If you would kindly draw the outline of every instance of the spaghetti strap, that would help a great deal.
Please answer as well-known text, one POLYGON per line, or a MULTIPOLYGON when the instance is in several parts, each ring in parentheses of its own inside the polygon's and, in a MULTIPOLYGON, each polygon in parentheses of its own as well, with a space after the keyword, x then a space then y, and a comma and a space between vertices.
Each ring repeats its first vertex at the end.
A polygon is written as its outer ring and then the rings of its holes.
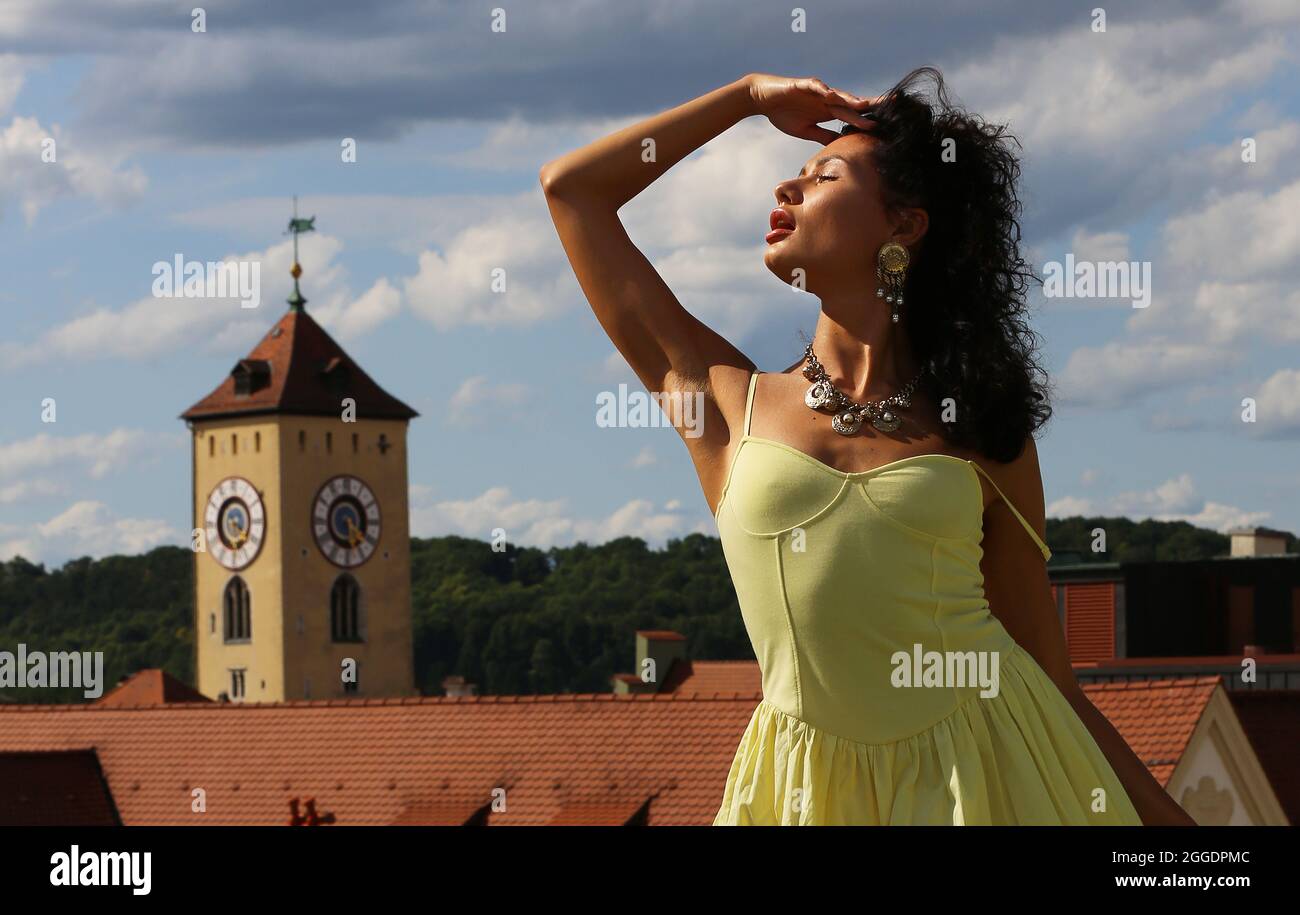
POLYGON ((1007 506, 1029 534, 1042 553, 1045 560, 1050 560, 1052 553, 1050 549, 1002 491, 988 473, 975 461, 969 461, 972 465, 989 481, 1007 506))
POLYGON ((756 387, 756 382, 759 372, 755 371, 751 375, 748 389, 747 400, 744 419, 743 434, 745 437, 749 437, 754 396, 756 387))

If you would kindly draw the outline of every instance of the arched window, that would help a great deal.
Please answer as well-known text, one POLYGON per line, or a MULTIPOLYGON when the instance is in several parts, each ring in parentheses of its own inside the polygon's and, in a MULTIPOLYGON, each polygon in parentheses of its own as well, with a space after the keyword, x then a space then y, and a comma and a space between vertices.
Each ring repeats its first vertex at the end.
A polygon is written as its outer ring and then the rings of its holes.
POLYGON ((342 573, 336 580, 331 588, 330 605, 331 636, 333 642, 362 642, 360 614, 360 586, 350 574, 342 573))
POLYGON ((225 589, 223 598, 224 638, 226 642, 251 641, 251 599, 248 587, 238 575, 230 579, 225 589))

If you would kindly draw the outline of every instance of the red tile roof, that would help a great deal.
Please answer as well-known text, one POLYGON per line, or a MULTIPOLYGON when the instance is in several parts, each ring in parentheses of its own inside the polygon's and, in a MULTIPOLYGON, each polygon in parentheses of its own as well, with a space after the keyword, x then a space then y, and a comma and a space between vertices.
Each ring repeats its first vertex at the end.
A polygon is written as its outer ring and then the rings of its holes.
POLYGON ((440 803, 419 803, 406 806, 389 824, 400 826, 457 826, 468 825, 483 814, 486 803, 477 799, 466 799, 458 801, 451 801, 440 803))
MULTIPOLYGON (((649 825, 711 823, 736 746, 759 698, 755 662, 697 662, 675 666, 676 692, 645 695, 583 695, 330 700, 264 704, 186 703, 130 707, 109 697, 133 694, 128 683, 96 705, 0 705, 0 754, 95 750, 122 819, 127 824, 275 824, 289 822, 291 801, 314 798, 316 812, 341 824, 458 824, 474 821, 504 788, 488 824, 612 824, 636 821, 647 801, 649 825), (207 813, 191 813, 192 789, 206 789, 207 813)), ((1202 677, 1084 685, 1085 692, 1160 781, 1166 785, 1220 679, 1202 677)), ((1289 717, 1275 736, 1276 768, 1293 769, 1294 723, 1289 717)), ((1256 699, 1261 704, 1245 714, 1255 734, 1279 719, 1256 699)), ((1294 693, 1272 702, 1298 716, 1294 693)), ((0 809, 12 802, 0 770, 0 809)))
POLYGON ((1300 692, 1285 690, 1250 690, 1231 690, 1228 695, 1238 717, 1291 824, 1300 826, 1300 732, 1300 692))
POLYGON ((1166 786, 1215 690, 1223 687, 1218 676, 1192 678, 1126 681, 1083 685, 1084 694, 1112 724, 1161 785, 1166 786))
MULTIPOLYGON (((1084 684, 1084 693, 1116 728, 1161 784, 1167 784, 1191 737, 1220 678, 1215 676, 1084 684)), ((706 697, 726 691, 748 692, 761 691, 761 674, 756 661, 678 661, 672 668, 661 692, 685 696, 706 697)))
POLYGON ((94 751, 87 749, 71 751, 0 752, 0 826, 110 826, 121 825, 94 751))
POLYGON ((212 700, 160 669, 145 669, 127 677, 112 690, 96 701, 96 706, 129 707, 190 702, 208 702, 212 700))
POLYGON ((1292 664, 1300 660, 1300 654, 1271 653, 1255 655, 1154 656, 1111 658, 1097 661, 1081 662, 1073 662, 1074 668, 1087 668, 1132 667, 1143 668, 1157 666, 1175 666, 1202 667, 1224 665, 1240 666, 1244 658, 1252 658, 1259 666, 1292 664))
POLYGON ((708 824, 716 812, 734 751, 760 697, 752 692, 708 699, 653 695, 587 695, 336 700, 271 704, 205 703, 128 708, 95 706, 0 706, 0 752, 94 747, 125 824, 279 824, 289 821, 291 798, 315 798, 318 814, 334 814, 339 825, 453 821, 491 801, 493 788, 505 788, 505 809, 491 814, 489 824, 539 825, 554 821, 606 822, 630 818, 650 798, 649 825, 708 824), (191 813, 193 788, 206 790, 207 813, 191 813))
POLYGON ((761 674, 757 663, 753 661, 702 661, 680 660, 673 664, 660 692, 688 695, 710 696, 719 693, 762 693, 761 674))
POLYGON ((379 387, 304 310, 290 309, 244 360, 240 361, 216 389, 183 413, 182 418, 190 420, 236 415, 270 413, 339 416, 345 396, 355 399, 357 418, 409 419, 418 415, 414 410, 379 387), (255 380, 249 393, 236 393, 236 378, 242 374, 255 380))

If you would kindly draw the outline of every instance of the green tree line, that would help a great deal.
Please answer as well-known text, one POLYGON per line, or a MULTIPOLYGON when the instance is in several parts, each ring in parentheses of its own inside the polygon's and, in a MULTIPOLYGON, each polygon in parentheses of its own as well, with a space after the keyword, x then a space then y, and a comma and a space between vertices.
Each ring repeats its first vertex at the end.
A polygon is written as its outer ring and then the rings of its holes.
MULTIPOLYGON (((632 670, 636 629, 672 629, 687 636, 689 656, 704 659, 753 659, 718 539, 694 533, 653 550, 640 538, 624 537, 601 544, 544 549, 508 546, 497 552, 487 542, 455 536, 412 540, 412 599, 415 666, 418 689, 425 695, 441 694, 443 677, 459 674, 477 685, 480 694, 523 694, 609 691, 611 675, 632 670)), ((161 668, 184 682, 193 683, 193 555, 185 548, 160 547, 142 555, 75 559, 52 571, 19 557, 0 563, 0 651, 15 652, 19 643, 40 651, 104 651, 104 691, 140 668, 161 668)), ((1227 553, 1228 537, 1184 523, 1078 517, 1048 522, 1048 540, 1057 561, 1103 562, 1200 559, 1227 553), (1092 553, 1092 530, 1107 531, 1109 553, 1092 553)), ((39 701, 85 702, 80 689, 40 691, 39 701)), ((33 690, 0 689, 0 701, 33 701, 33 690)))

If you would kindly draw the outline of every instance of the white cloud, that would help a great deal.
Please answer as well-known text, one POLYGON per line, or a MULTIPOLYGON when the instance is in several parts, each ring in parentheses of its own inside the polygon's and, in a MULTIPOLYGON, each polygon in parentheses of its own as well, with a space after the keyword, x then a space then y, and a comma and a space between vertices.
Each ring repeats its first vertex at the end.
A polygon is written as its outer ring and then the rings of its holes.
POLYGON ((649 446, 645 446, 629 461, 629 467, 633 469, 639 469, 654 465, 657 461, 656 453, 649 446))
POLYGON ((333 331, 341 340, 348 341, 362 336, 400 313, 402 301, 401 293, 391 285, 386 278, 380 277, 373 286, 353 302, 336 301, 321 308, 313 308, 313 314, 322 325, 333 331))
POLYGON ((1103 262, 1124 262, 1130 259, 1128 234, 1123 232, 1108 232, 1090 233, 1080 228, 1074 235, 1070 248, 1076 261, 1103 262))
MULTIPOLYGON (((286 239, 263 250, 227 256, 219 262, 258 265, 260 284, 258 307, 244 308, 238 298, 142 297, 120 309, 101 308, 58 325, 30 344, 0 343, 0 355, 10 370, 33 363, 63 359, 87 360, 96 358, 145 359, 198 347, 225 355, 251 346, 282 313, 293 282, 289 272, 293 259, 292 240, 286 239)), ((359 299, 353 300, 346 280, 347 272, 336 260, 342 249, 341 241, 326 234, 309 234, 300 238, 300 257, 305 271, 301 283, 311 311, 331 332, 336 324, 343 339, 367 332, 400 311, 400 294, 382 278, 359 299)), ((208 261, 201 252, 157 252, 158 261, 171 264, 178 253, 186 261, 208 261)), ((141 284, 151 286, 155 277, 142 266, 141 284)))
POLYGON ((1208 202, 1175 215, 1167 222, 1162 235, 1165 249, 1155 272, 1155 307, 1133 312, 1127 327, 1134 334, 1168 336, 1239 349, 1251 341, 1271 346, 1300 342, 1300 228, 1293 214, 1300 211, 1300 179, 1273 191, 1251 190, 1211 196, 1208 202))
POLYGON ((1194 129, 1226 103, 1231 94, 1262 82, 1286 56, 1286 41, 1280 33, 1209 16, 1134 22, 1112 15, 1105 33, 1092 33, 1088 16, 1076 16, 1074 23, 1037 41, 1032 53, 1024 53, 1023 36, 1006 36, 976 61, 952 71, 951 80, 967 98, 978 100, 981 112, 996 121, 1010 121, 1018 137, 1041 158, 1062 150, 1110 157, 1120 150, 1131 160, 1155 144, 1167 148, 1170 137, 1194 129))
POLYGON ((624 356, 615 349, 610 352, 601 363, 600 370, 603 376, 609 379, 625 379, 634 374, 624 356))
POLYGON ((67 491, 66 484, 44 478, 39 478, 31 480, 22 481, 0 486, 0 504, 9 504, 35 498, 61 494, 67 491))
POLYGON ((22 525, 0 523, 0 560, 21 556, 33 562, 53 563, 82 556, 96 558, 117 554, 137 554, 163 544, 186 542, 182 534, 160 519, 117 518, 103 503, 96 501, 79 501, 48 521, 22 525))
POLYGON ((1168 221, 1163 231, 1171 264, 1176 270, 1211 270, 1215 278, 1226 281, 1256 280, 1276 276, 1280 272, 1294 273, 1300 260, 1300 221, 1295 217, 1300 211, 1300 180, 1270 192, 1253 190, 1217 197, 1198 210, 1178 215, 1168 221))
MULTIPOLYGON (((431 158, 436 165, 462 168, 538 172, 542 163, 634 123, 645 115, 615 118, 526 120, 516 114, 491 124, 476 146, 467 149, 434 153, 431 158)), ((454 121, 444 125, 449 131, 466 125, 462 122, 454 121)), ((480 130, 479 125, 470 124, 471 129, 480 130)))
POLYGON ((1220 373, 1240 361, 1240 356, 1222 348, 1203 344, 1153 339, 1149 340, 1113 341, 1097 347, 1080 347, 1075 349, 1055 381, 1059 400, 1064 403, 1102 407, 1126 406, 1135 400, 1172 385, 1201 379, 1208 373, 1220 373))
POLYGON ((1198 494, 1190 474, 1185 473, 1161 483, 1150 490, 1121 492, 1108 499, 1093 499, 1071 496, 1055 499, 1047 505, 1046 516, 1056 518, 1083 516, 1126 517, 1134 520, 1181 521, 1222 533, 1233 527, 1262 524, 1272 518, 1269 511, 1252 511, 1208 500, 1198 494))
POLYGON ((105 434, 83 434, 72 436, 60 436, 42 433, 33 437, 0 445, 0 481, 15 481, 22 476, 38 471, 81 472, 96 480, 101 479, 110 474, 139 468, 156 460, 160 454, 180 448, 188 441, 183 434, 148 432, 139 430, 120 428, 105 434))
POLYGON ((540 187, 529 206, 521 206, 514 218, 490 219, 461 227, 440 251, 429 250, 419 254, 417 274, 404 280, 404 292, 413 312, 443 330, 465 325, 488 326, 522 326, 558 316, 572 308, 578 287, 563 257, 551 221, 542 214, 540 187))
POLYGON ((497 528, 505 529, 507 540, 513 543, 543 548, 568 545, 581 541, 600 543, 622 536, 638 536, 654 546, 694 530, 711 531, 708 527, 675 509, 657 510, 649 500, 633 499, 602 519, 577 518, 570 514, 566 500, 514 499, 508 487, 494 487, 469 500, 433 501, 426 489, 417 500, 414 486, 412 492, 411 527, 412 535, 424 537, 454 534, 485 539, 497 528))
MULTIPOLYGON (((0 130, 0 216, 13 203, 19 206, 28 225, 35 220, 40 210, 62 197, 85 197, 106 205, 119 206, 136 198, 145 191, 147 180, 138 168, 121 169, 118 162, 106 161, 78 147, 66 138, 57 125, 46 130, 34 117, 15 117, 7 128, 0 130), (55 160, 47 163, 42 154, 46 140, 54 141, 55 160)), ((0 96, 4 91, 4 72, 0 67, 0 96)))
POLYGON ((494 415, 513 411, 530 398, 530 390, 525 384, 505 382, 492 382, 484 375, 477 375, 464 380, 448 400, 449 420, 459 423, 467 423, 478 420, 492 420, 494 415))
POLYGON ((1281 369, 1265 380, 1259 387, 1257 392, 1250 394, 1256 401, 1256 423, 1244 424, 1247 430, 1257 437, 1271 439, 1300 439, 1300 369, 1281 369))
POLYGON ((23 62, 17 55, 7 54, 0 54, 0 116, 8 113, 23 85, 25 74, 23 62))
POLYGON ((1050 518, 1066 518, 1076 516, 1088 516, 1097 514, 1090 499, 1072 496, 1067 496, 1050 501, 1046 506, 1045 515, 1050 518))

